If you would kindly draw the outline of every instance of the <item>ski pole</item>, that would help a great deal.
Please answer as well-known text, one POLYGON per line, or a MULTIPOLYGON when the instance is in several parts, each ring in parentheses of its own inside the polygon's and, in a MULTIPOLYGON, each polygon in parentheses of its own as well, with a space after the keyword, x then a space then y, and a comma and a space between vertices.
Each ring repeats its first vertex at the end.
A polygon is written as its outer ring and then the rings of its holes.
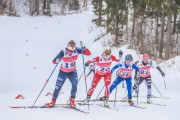
POLYGON ((140 78, 138 76, 138 87, 137 100, 137 107, 138 105, 139 101, 138 103, 139 99, 139 82, 140 78))
POLYGON ((163 99, 163 96, 156 86, 152 80, 152 82, 153 84, 156 89, 163 99))
MULTIPOLYGON (((87 83, 86 79, 85 66, 84 57, 84 53, 83 49, 81 49, 82 51, 82 58, 83 64, 83 68, 84 72, 83 70, 85 83, 86 89, 86 94, 88 94, 87 89, 87 83)), ((88 102, 88 112, 89 110, 89 100, 88 102)), ((80 41, 80 44, 82 44, 82 41, 80 41)))
MULTIPOLYGON (((118 70, 117 74, 118 72, 116 80, 118 80, 119 69, 120 63, 119 63, 121 59, 123 53, 120 54, 119 52, 119 59, 118 66, 118 70)), ((114 107, 115 109, 116 99, 117 89, 117 85, 116 87, 115 94, 114 107)), ((122 52, 122 51, 121 50, 121 52, 122 52)))
POLYGON ((165 79, 166 78, 162 77, 164 81, 165 90, 167 90, 165 79))
POLYGON ((117 89, 117 85, 116 87, 115 94, 114 107, 115 108, 116 101, 117 89))
POLYGON ((91 74, 92 70, 91 69, 87 75, 87 77, 91 74))
POLYGON ((58 65, 59 64, 56 64, 48 79, 46 81, 43 87, 37 97, 32 106, 32 109, 40 96, 42 92, 46 86, 51 77, 55 70, 58 65))
POLYGON ((95 101, 93 103, 93 105, 101 93, 104 88, 104 85, 102 88, 95 99, 95 101))

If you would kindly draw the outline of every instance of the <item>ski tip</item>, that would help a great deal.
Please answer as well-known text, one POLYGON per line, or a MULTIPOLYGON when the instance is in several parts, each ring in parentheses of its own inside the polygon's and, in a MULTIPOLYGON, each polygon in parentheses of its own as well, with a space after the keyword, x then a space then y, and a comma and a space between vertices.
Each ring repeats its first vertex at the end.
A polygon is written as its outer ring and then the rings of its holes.
POLYGON ((8 106, 11 108, 26 108, 23 106, 8 106))

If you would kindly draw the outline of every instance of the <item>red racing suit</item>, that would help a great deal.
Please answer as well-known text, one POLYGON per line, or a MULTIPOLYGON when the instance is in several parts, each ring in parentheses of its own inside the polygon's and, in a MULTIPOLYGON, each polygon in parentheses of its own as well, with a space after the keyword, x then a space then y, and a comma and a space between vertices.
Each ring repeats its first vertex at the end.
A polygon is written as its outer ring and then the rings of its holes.
POLYGON ((94 75, 91 86, 88 92, 88 96, 91 96, 93 93, 95 89, 101 78, 104 78, 105 87, 105 91, 104 95, 105 97, 109 97, 109 86, 111 82, 111 76, 110 67, 112 62, 114 61, 119 62, 119 60, 113 55, 112 54, 108 60, 105 60, 102 56, 100 57, 96 57, 92 60, 88 60, 88 63, 91 63, 96 62, 95 74, 94 75))

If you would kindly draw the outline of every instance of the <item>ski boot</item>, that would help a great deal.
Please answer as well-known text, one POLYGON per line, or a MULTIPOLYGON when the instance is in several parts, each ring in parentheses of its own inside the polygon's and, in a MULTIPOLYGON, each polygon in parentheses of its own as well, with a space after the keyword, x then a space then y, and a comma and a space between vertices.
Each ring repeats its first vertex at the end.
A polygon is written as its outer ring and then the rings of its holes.
POLYGON ((104 107, 109 108, 108 99, 108 97, 104 97, 104 107))
POLYGON ((82 105, 86 105, 89 104, 90 98, 91 96, 88 95, 86 99, 83 101, 82 105))
POLYGON ((123 98, 122 97, 121 102, 127 102, 128 101, 128 97, 127 96, 123 98))
POLYGON ((156 98, 156 96, 152 95, 147 95, 151 97, 149 98, 156 98))
POLYGON ((105 99, 104 95, 103 97, 100 97, 99 99, 100 101, 104 101, 105 99))
POLYGON ((128 102, 130 106, 134 106, 134 104, 132 100, 133 99, 128 99, 128 102))
POLYGON ((52 100, 52 101, 48 103, 45 104, 45 106, 49 108, 54 107, 56 101, 53 97, 52 100))
POLYGON ((70 101, 70 106, 71 108, 75 108, 76 107, 75 102, 75 98, 71 98, 70 101))
POLYGON ((150 104, 152 103, 151 98, 150 100, 151 96, 147 96, 147 103, 150 104))

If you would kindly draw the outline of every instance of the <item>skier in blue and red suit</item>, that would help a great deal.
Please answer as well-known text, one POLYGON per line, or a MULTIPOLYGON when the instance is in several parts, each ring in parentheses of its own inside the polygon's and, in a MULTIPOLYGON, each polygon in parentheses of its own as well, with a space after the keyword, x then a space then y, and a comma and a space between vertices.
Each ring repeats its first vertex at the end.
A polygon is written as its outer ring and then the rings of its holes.
POLYGON ((52 107, 54 106, 59 93, 63 85, 67 78, 69 79, 72 85, 71 93, 70 106, 72 107, 76 107, 75 104, 75 99, 77 90, 77 86, 78 80, 76 68, 76 62, 79 54, 82 54, 82 50, 84 54, 85 55, 90 56, 91 54, 91 52, 86 48, 82 42, 81 41, 81 45, 80 43, 81 48, 77 48, 76 45, 76 44, 72 39, 68 44, 67 49, 66 47, 63 51, 62 49, 59 54, 53 59, 53 63, 56 64, 57 64, 61 61, 60 69, 58 77, 56 83, 55 89, 53 93, 52 101, 46 104, 44 104, 48 107, 52 107))
POLYGON ((117 77, 111 85, 109 89, 110 93, 111 94, 115 87, 116 89, 117 85, 121 83, 121 82, 125 80, 126 82, 128 93, 128 102, 130 105, 134 105, 134 103, 132 101, 132 73, 134 68, 137 72, 139 69, 133 62, 132 64, 133 59, 131 55, 129 53, 127 56, 126 54, 125 61, 120 63, 119 63, 116 65, 111 69, 111 73, 113 73, 115 69, 117 69, 118 67, 119 72, 118 70, 118 75, 117 77))

